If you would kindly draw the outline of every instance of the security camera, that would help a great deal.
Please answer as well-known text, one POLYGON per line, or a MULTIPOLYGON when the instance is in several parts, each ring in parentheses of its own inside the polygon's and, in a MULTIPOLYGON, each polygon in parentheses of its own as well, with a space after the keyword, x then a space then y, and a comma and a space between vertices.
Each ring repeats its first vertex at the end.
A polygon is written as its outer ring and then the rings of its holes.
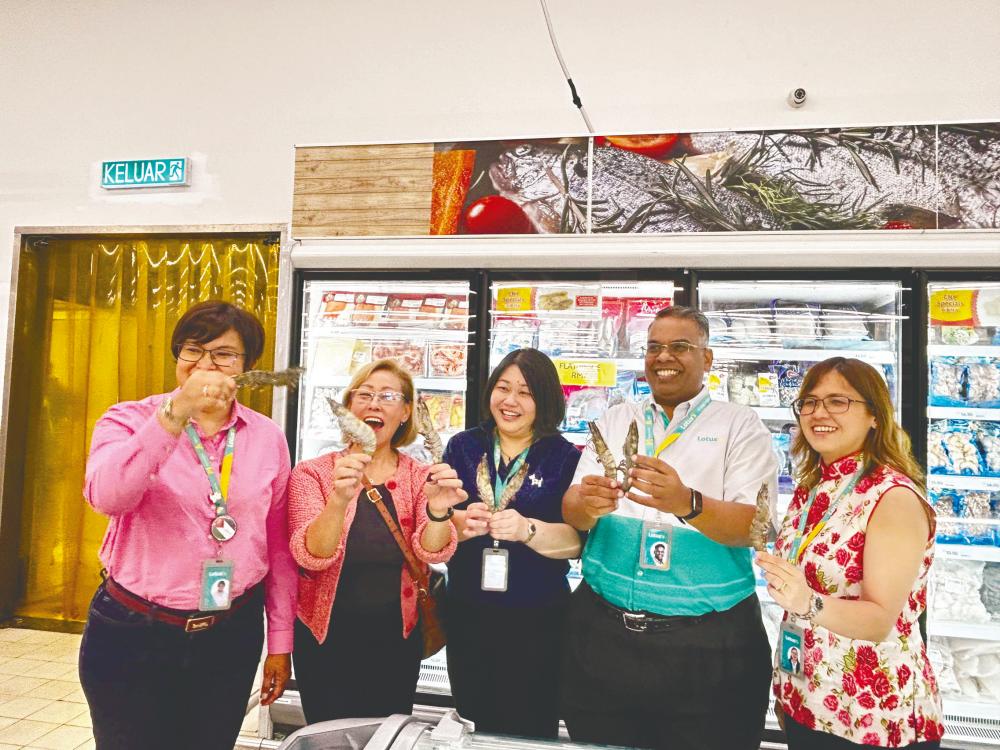
POLYGON ((799 87, 794 89, 789 93, 787 101, 789 105, 794 108, 798 108, 804 105, 807 96, 806 91, 804 88, 799 87))

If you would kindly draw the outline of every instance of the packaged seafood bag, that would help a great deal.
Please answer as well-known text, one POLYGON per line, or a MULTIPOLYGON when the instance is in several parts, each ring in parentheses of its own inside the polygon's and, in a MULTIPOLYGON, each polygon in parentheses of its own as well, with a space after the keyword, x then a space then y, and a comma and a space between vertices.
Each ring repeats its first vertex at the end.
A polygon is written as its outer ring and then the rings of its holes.
POLYGON ((935 421, 930 423, 927 440, 928 462, 928 471, 932 474, 948 474, 950 466, 948 454, 945 440, 946 436, 946 423, 942 421, 935 421))
POLYGON ((990 476, 1000 476, 1000 422, 979 422, 976 426, 976 432, 985 467, 985 473, 990 476))
POLYGON ((858 347, 872 341, 872 336, 866 323, 867 314, 850 305, 823 305, 820 310, 821 326, 821 337, 820 346, 826 348, 843 348, 858 347))
POLYGON ((930 405, 935 406, 962 406, 967 405, 965 399, 967 366, 953 357, 936 357, 931 360, 930 383, 930 405))
POLYGON ((1000 408, 1000 359, 985 358, 962 358, 966 368, 966 404, 984 408, 1000 408))
POLYGON ((819 343, 820 336, 819 319, 820 307, 815 304, 774 299, 771 303, 771 312, 773 316, 775 336, 784 347, 800 348, 813 347, 819 343))
POLYGON ((947 424, 944 441, 948 456, 948 473, 953 475, 976 476, 983 476, 985 468, 984 463, 979 450, 976 435, 969 422, 965 420, 950 420, 947 424))

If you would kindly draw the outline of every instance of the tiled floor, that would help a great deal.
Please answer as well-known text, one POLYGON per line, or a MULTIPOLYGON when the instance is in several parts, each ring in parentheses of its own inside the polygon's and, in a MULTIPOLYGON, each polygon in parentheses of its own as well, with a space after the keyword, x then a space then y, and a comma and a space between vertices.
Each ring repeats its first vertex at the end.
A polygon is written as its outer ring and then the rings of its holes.
MULTIPOLYGON (((89 711, 78 678, 77 661, 81 635, 15 628, 0 628, 0 750, 88 750, 94 748, 89 711)), ((256 708, 247 715, 241 734, 256 736, 258 712, 256 708)), ((255 685, 259 690, 260 676, 259 669, 255 685)))
POLYGON ((89 712, 77 676, 77 657, 81 635, 12 628, 0 629, 0 750, 11 750, 23 748, 55 750, 66 750, 94 748, 89 712))

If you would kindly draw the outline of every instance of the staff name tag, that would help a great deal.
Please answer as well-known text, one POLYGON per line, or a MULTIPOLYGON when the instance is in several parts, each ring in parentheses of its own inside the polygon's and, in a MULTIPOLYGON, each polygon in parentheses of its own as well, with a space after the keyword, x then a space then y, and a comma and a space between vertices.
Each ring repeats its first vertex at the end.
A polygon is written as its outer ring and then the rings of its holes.
POLYGON ((648 521, 643 523, 641 539, 639 566, 646 569, 652 569, 664 571, 669 570, 671 561, 673 527, 667 524, 648 521))
POLYGON ((227 610, 231 607, 234 564, 231 561, 212 559, 204 562, 202 568, 201 585, 200 610, 209 611, 227 610))
POLYGON ((485 591, 506 592, 508 579, 508 550, 501 548, 485 548, 483 554, 481 588, 485 591))

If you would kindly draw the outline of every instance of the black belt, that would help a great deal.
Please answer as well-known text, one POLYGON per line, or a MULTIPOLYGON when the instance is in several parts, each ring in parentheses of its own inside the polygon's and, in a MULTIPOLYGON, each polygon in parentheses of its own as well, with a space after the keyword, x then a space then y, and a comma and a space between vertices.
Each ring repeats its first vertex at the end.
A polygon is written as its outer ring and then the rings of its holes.
POLYGON ((255 585, 233 600, 229 609, 209 612, 176 610, 162 607, 144 599, 126 589, 109 577, 105 582, 105 590, 115 600, 130 610, 147 616, 160 622, 182 628, 188 633, 204 631, 226 620, 246 604, 253 600, 258 591, 260 584, 255 585))
POLYGON ((620 608, 612 604, 592 590, 586 583, 581 583, 581 587, 591 596, 594 601, 608 616, 617 621, 628 631, 641 633, 646 632, 656 633, 669 631, 691 626, 707 621, 719 613, 715 611, 695 616, 665 616, 643 611, 632 611, 620 608))

